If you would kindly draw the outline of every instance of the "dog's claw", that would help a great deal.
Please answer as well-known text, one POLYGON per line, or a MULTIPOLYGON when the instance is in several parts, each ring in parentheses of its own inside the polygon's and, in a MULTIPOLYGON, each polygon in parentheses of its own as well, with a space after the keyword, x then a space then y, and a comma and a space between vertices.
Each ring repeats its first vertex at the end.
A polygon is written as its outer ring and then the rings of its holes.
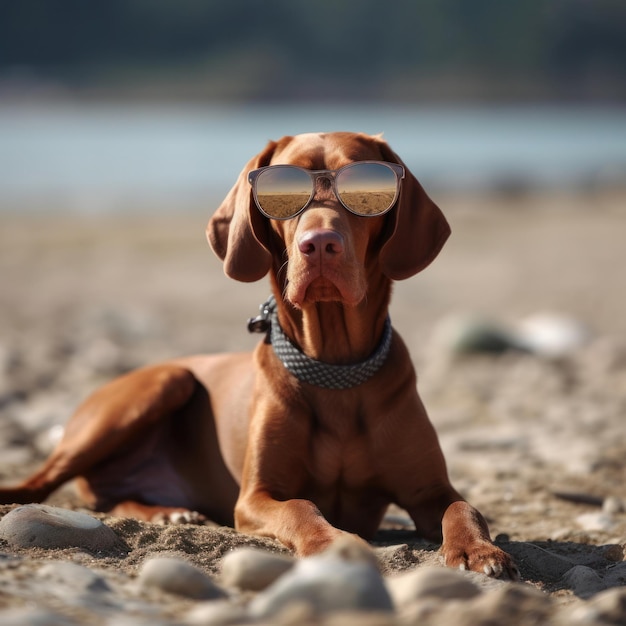
POLYGON ((501 564, 497 563, 490 563, 483 566, 483 571, 485 575, 495 578, 500 578, 504 570, 501 564))

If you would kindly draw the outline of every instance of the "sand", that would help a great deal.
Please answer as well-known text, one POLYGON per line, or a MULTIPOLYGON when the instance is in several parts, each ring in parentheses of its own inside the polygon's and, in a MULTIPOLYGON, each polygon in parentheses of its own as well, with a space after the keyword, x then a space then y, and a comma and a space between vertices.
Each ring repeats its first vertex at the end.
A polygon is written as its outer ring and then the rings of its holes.
MULTIPOLYGON (((454 484, 489 520, 493 534, 517 558, 524 580, 566 604, 586 594, 562 578, 549 559, 538 558, 538 548, 594 570, 607 588, 626 582, 609 576, 610 569, 623 561, 626 538, 626 357, 626 195, 613 189, 584 193, 532 193, 515 196, 443 194, 435 197, 451 222, 453 234, 437 261, 420 275, 396 285, 391 312, 393 323, 408 343, 418 369, 420 392, 438 431, 454 484), (495 327, 514 328, 529 315, 553 312, 574 320, 587 338, 571 350, 552 357, 517 352, 459 355, 451 348, 450 319, 482 319, 495 327)), ((251 349, 259 338, 247 334, 245 324, 268 294, 267 283, 235 284, 224 276, 203 235, 212 206, 204 213, 173 206, 170 212, 131 211, 110 215, 5 213, 0 216, 0 481, 9 483, 28 473, 46 454, 73 407, 99 384, 130 368, 181 354, 251 349)), ((96 567, 134 574, 146 555, 176 550, 210 573, 218 572, 220 557, 235 546, 253 544, 281 552, 277 543, 242 536, 229 529, 207 527, 161 527, 99 515, 127 542, 131 552, 99 555, 96 567)), ((421 543, 403 528, 403 511, 392 511, 395 515, 375 543, 389 548, 380 558, 386 574, 437 563, 437 546, 421 543)), ((87 559, 69 551, 19 550, 0 543, 0 552, 33 559, 87 559)), ((80 508, 69 486, 51 497, 48 503, 80 508)), ((1 608, 14 606, 10 596, 2 596, 1 608)))

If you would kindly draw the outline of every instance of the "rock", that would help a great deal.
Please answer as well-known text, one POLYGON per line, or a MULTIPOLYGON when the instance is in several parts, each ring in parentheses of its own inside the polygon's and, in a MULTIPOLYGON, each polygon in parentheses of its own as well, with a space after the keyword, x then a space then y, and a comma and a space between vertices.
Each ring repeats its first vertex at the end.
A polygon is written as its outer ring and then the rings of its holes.
POLYGON ((101 522, 88 514, 40 504, 28 504, 13 509, 0 520, 0 537, 12 545, 23 548, 35 547, 57 549, 76 547, 95 552, 114 548, 123 549, 123 543, 113 531, 101 522))
POLYGON ((104 615, 111 612, 124 610, 124 603, 115 594, 104 578, 90 568, 68 561, 53 561, 43 565, 37 572, 38 594, 43 594, 47 597, 54 597, 66 606, 88 609, 90 613, 104 615))
POLYGON ((598 574, 591 568, 581 565, 577 565, 569 570, 563 577, 563 582, 578 596, 582 598, 588 598, 605 589, 605 584, 598 574))
POLYGON ((626 546, 623 546, 619 544, 612 544, 604 547, 602 554, 604 558, 608 560, 616 563, 624 561, 626 556, 625 551, 626 546))
POLYGON ((48 610, 36 608, 14 608, 16 609, 0 610, 0 623, 4 626, 74 626, 77 622, 68 618, 69 617, 48 610))
POLYGON ((186 614, 185 623, 193 626, 224 626, 234 624, 241 624, 247 622, 247 613, 243 607, 227 600, 216 600, 209 602, 201 602, 186 614))
POLYGON ((626 587, 617 587, 599 593, 585 603, 574 606, 569 615, 569 623, 594 624, 605 624, 622 625, 626 624, 626 587))
POLYGON ((551 313, 539 313, 528 317, 520 322, 516 330, 517 343, 523 346, 530 352, 552 358, 562 357, 573 352, 587 343, 590 337, 589 329, 582 323, 568 316, 551 313))
POLYGON ((575 518, 576 523, 585 531, 601 531, 605 532, 609 531, 615 527, 615 522, 612 516, 608 515, 604 512, 595 512, 591 513, 587 513, 579 515, 575 518))
POLYGON ((438 324, 433 333, 433 341, 437 348, 453 355, 458 355, 478 353, 485 353, 498 354, 510 350, 518 350, 520 347, 515 336, 505 328, 489 320, 467 315, 460 315, 447 317, 438 324))
POLYGON ((603 513, 609 516, 625 512, 626 510, 626 505, 622 499, 612 496, 610 496, 604 499, 602 506, 603 513))
POLYGON ((574 565, 572 561, 534 544, 521 542, 512 542, 507 544, 504 548, 513 557, 517 564, 524 579, 538 579, 553 582, 559 581, 574 565))
POLYGON ((402 530, 415 530, 415 524, 408 514, 394 513, 388 513, 385 514, 381 527, 402 530))
POLYGON ((487 319, 469 316, 452 316, 445 319, 435 328, 434 335, 436 345, 452 354, 491 353, 496 354, 511 350, 532 353, 551 358, 558 358, 571 353, 589 342, 590 332, 585 325, 568 316, 550 313, 538 313, 527 318, 510 328, 487 319))
POLYGON ((376 565, 373 553, 354 540, 339 540, 325 553, 297 561, 295 566, 282 576, 272 585, 252 600, 249 609, 251 616, 257 619, 269 619, 283 613, 293 605, 305 606, 312 615, 322 615, 337 611, 356 611, 389 612, 393 610, 391 599, 376 565))
POLYGON ((140 586, 146 588, 153 587, 177 595, 200 600, 210 600, 224 598, 227 594, 200 570, 186 561, 178 558, 161 556, 152 558, 145 561, 139 573, 138 580, 140 586))
POLYGON ((56 583, 61 583, 67 588, 82 592, 109 592, 111 590, 105 579, 92 570, 81 565, 68 561, 53 561, 42 566, 37 573, 38 577, 52 580, 56 583))
POLYGON ((471 581, 463 572, 443 567, 427 567, 387 578, 387 586, 396 608, 401 610, 413 603, 428 598, 436 598, 441 600, 460 599, 466 599, 474 597, 481 593, 479 587, 471 581))
POLYGON ((417 564, 419 560, 414 551, 406 544, 396 544, 394 545, 376 547, 374 551, 383 574, 395 573, 404 570, 412 564, 417 564))
POLYGON ((243 590, 258 591, 266 588, 280 576, 293 567, 296 560, 288 556, 274 554, 266 551, 249 548, 241 548, 228 554, 223 558, 221 566, 221 581, 228 587, 235 587, 243 590))
POLYGON ((336 540, 325 550, 323 554, 330 558, 336 557, 351 562, 360 562, 371 566, 378 570, 378 563, 376 555, 370 545, 359 539, 355 539, 352 535, 342 536, 336 540))
POLYGON ((502 586, 465 603, 459 607, 459 620, 450 620, 451 624, 456 622, 458 626, 481 624, 540 624, 548 622, 548 617, 555 607, 549 597, 531 586, 521 583, 507 583, 502 586))
POLYGON ((610 566, 603 571, 603 579, 605 588, 624 586, 626 585, 626 562, 622 562, 610 566))

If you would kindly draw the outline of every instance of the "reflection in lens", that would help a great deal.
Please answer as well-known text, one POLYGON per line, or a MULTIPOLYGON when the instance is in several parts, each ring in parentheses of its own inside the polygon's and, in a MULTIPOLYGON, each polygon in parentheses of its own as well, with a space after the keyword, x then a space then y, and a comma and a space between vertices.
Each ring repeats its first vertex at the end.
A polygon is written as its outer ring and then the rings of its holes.
POLYGON ((271 217, 281 219, 292 217, 307 204, 312 192, 312 186, 311 179, 307 172, 292 166, 275 166, 262 172, 256 180, 256 189, 257 199, 264 212, 271 217))
POLYGON ((397 179, 393 170, 385 165, 378 163, 356 163, 355 165, 347 167, 340 172, 336 180, 337 191, 343 203, 352 211, 361 215, 377 215, 386 211, 391 207, 395 199, 397 191, 397 179))

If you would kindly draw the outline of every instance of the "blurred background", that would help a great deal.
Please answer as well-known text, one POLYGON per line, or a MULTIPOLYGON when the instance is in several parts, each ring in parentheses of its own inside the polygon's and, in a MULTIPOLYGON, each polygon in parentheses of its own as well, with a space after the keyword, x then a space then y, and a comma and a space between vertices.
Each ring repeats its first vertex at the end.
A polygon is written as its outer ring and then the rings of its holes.
POLYGON ((4 208, 97 211, 149 204, 151 208, 207 204, 223 196, 244 162, 270 139, 292 133, 323 130, 352 130, 383 134, 428 188, 522 190, 528 187, 590 187, 622 183, 626 177, 626 4, 620 0, 526 0, 522 2, 443 0, 320 0, 316 2, 232 0, 114 0, 91 4, 78 0, 26 0, 0 3, 0 201, 4 208))
MULTIPOLYGON (((527 0, 510 4, 494 0, 320 0, 316 2, 231 0, 110 0, 93 4, 81 0, 24 0, 0 3, 0 278, 0 315, 5 345, 32 345, 35 329, 45 343, 62 334, 54 359, 76 353, 75 338, 87 328, 112 340, 123 369, 153 356, 141 352, 154 339, 163 355, 199 350, 247 347, 257 340, 218 325, 253 314, 267 291, 265 281, 249 286, 226 281, 204 238, 205 222, 234 183, 243 165, 271 139, 300 132, 342 130, 382 133, 448 215, 455 233, 440 259, 419 280, 400 284, 396 290, 395 323, 421 343, 441 318, 459 309, 505 320, 543 309, 564 311, 609 332, 626 330, 622 292, 600 282, 626 263, 621 241, 626 193, 626 4, 621 0, 527 0), (117 353, 121 345, 139 352, 132 358, 117 353), (218 320, 217 332, 207 331, 207 319, 218 320)), ((4 369, 12 371, 12 347, 4 369)))
MULTIPOLYGON (((391 316, 418 365, 420 390, 453 461, 452 475, 481 508, 510 510, 503 492, 521 503, 528 487, 526 523, 517 506, 506 532, 550 517, 536 500, 553 478, 598 493, 623 493, 626 390, 626 1, 622 0, 315 0, 102 0, 0 0, 0 479, 10 480, 50 447, 55 425, 62 424, 90 390, 117 374, 158 359, 206 351, 251 349, 260 339, 245 332, 245 323, 267 296, 268 283, 238 284, 226 279, 204 236, 206 221, 235 181, 243 165, 271 139, 300 132, 342 130, 382 133, 448 216, 454 233, 439 257, 423 274, 395 285, 391 316), (474 486, 495 475, 500 484, 474 494, 474 486)), ((573 512, 564 508, 560 528, 570 525, 573 512)), ((541 526, 523 536, 547 536, 541 526)))

